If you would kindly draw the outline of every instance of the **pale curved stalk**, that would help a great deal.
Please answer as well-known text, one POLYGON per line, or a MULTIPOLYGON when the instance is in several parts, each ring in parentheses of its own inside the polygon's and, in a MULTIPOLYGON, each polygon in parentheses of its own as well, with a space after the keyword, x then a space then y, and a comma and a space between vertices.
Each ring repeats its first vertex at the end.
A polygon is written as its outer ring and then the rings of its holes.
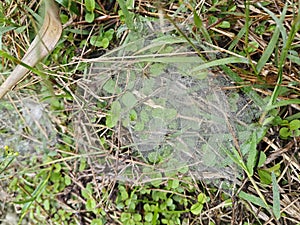
MULTIPOLYGON (((45 14, 43 23, 41 28, 37 35, 29 47, 26 53, 21 61, 33 68, 39 61, 52 52, 61 36, 62 31, 62 27, 61 22, 59 18, 59 12, 58 8, 56 4, 53 0, 45 0, 45 14)), ((16 67, 9 76, 0 87, 0 99, 15 85, 25 76, 29 69, 19 64, 16 67)))

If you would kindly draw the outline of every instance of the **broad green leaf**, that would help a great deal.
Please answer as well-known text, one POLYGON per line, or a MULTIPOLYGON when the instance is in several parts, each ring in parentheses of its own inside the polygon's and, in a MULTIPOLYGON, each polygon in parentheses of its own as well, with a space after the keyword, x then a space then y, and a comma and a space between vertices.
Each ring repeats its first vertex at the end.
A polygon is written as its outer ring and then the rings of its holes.
POLYGON ((194 20, 194 23, 197 28, 202 28, 203 24, 201 19, 198 14, 196 10, 194 10, 193 12, 194 18, 193 16, 194 20))
POLYGON ((262 151, 261 150, 258 164, 258 167, 261 167, 265 162, 267 157, 265 153, 262 151))
POLYGON ((130 30, 134 31, 133 14, 129 12, 128 7, 127 9, 126 2, 123 0, 117 0, 117 2, 118 2, 124 16, 125 20, 125 22, 127 26, 130 30))
POLYGON ((272 171, 272 181, 273 197, 273 207, 272 207, 274 215, 277 220, 280 218, 280 197, 279 188, 278 186, 276 177, 274 173, 272 171))
POLYGON ((130 219, 131 218, 131 214, 129 213, 124 212, 120 214, 122 215, 121 216, 120 220, 123 222, 124 222, 130 219))
POLYGON ((135 213, 133 216, 134 221, 138 221, 136 222, 141 221, 142 217, 140 214, 135 213))
POLYGON ((179 187, 179 182, 180 184, 179 180, 175 179, 174 180, 170 180, 168 181, 168 185, 171 189, 175 189, 179 187))
POLYGON ((122 103, 128 108, 131 108, 136 105, 137 101, 136 97, 130 92, 126 92, 121 98, 122 103))
POLYGON ((271 182, 271 177, 270 172, 267 171, 262 169, 259 169, 258 172, 258 174, 260 178, 260 182, 263 184, 267 184, 267 185, 271 184, 272 180, 271 182))
POLYGON ((121 112, 121 106, 119 102, 117 101, 116 101, 111 104, 111 109, 108 116, 106 118, 106 125, 111 128, 115 126, 116 126, 116 125, 119 120, 121 112))
POLYGON ((250 176, 254 175, 253 174, 253 171, 254 167, 256 164, 257 154, 258 152, 256 148, 257 143, 256 136, 256 132, 254 132, 253 131, 251 140, 250 145, 250 147, 247 160, 247 168, 250 176))
POLYGON ((109 40, 112 40, 113 36, 115 32, 114 29, 109 29, 109 30, 105 32, 104 37, 105 37, 109 40))
POLYGON ((145 129, 145 125, 143 121, 137 121, 135 125, 134 126, 134 130, 137 131, 143 131, 145 129))
POLYGON ((268 209, 268 207, 269 206, 265 205, 264 201, 260 198, 251 194, 246 193, 243 191, 241 191, 238 195, 239 197, 252 203, 258 206, 260 206, 266 209, 268 209))
POLYGON ((122 91, 121 90, 116 83, 117 82, 111 79, 109 79, 103 86, 103 90, 110 94, 118 94, 122 91))
POLYGON ((152 173, 150 180, 151 180, 151 184, 155 187, 159 187, 162 183, 162 174, 158 172, 157 172, 153 174, 152 173))

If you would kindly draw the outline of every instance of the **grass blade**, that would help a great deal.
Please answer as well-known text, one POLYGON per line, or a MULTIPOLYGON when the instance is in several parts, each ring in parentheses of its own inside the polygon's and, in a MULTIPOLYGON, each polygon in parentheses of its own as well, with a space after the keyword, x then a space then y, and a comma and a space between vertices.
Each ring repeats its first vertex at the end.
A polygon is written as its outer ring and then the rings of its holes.
POLYGON ((228 58, 224 58, 215 60, 202 64, 199 66, 193 69, 192 72, 193 72, 206 69, 213 67, 218 66, 229 64, 236 63, 243 63, 248 64, 249 62, 249 60, 245 58, 233 57, 226 57, 228 58))
MULTIPOLYGON (((278 25, 275 30, 269 43, 267 47, 264 51, 256 66, 256 70, 257 74, 259 74, 263 68, 273 52, 278 42, 280 31, 282 32, 282 36, 287 34, 286 33, 285 30, 283 31, 280 30, 280 24, 282 27, 282 24, 284 20, 287 8, 287 6, 286 4, 282 13, 279 21, 276 16, 273 13, 273 16, 270 14, 271 17, 275 16, 276 20, 274 19, 278 25)), ((270 13, 272 13, 271 11, 270 13)))
POLYGON ((276 29, 278 28, 280 31, 281 35, 283 39, 283 45, 286 45, 287 37, 286 29, 284 28, 283 23, 287 9, 287 2, 285 5, 281 14, 281 16, 279 20, 276 15, 273 12, 261 5, 261 3, 257 3, 257 6, 261 8, 272 17, 272 18, 276 23, 277 26, 276 29))

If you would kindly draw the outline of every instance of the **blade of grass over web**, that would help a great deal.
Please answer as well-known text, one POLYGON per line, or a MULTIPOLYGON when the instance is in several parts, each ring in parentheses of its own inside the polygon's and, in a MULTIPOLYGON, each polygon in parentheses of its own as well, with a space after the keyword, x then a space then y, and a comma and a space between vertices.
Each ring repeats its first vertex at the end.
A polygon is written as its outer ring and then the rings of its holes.
MULTIPOLYGON (((240 88, 242 89, 242 91, 251 99, 255 102, 256 106, 257 105, 263 109, 264 109, 265 105, 265 103, 261 96, 256 92, 251 88, 253 87, 245 86, 240 88)), ((243 80, 238 74, 231 70, 228 66, 224 65, 221 65, 220 67, 234 82, 239 83, 243 82, 243 80)))
POLYGON ((239 63, 243 63, 248 64, 249 62, 249 60, 245 58, 235 57, 227 57, 229 58, 224 58, 215 60, 208 62, 206 62, 199 66, 193 69, 192 72, 203 70, 214 67, 228 64, 239 63))
MULTIPOLYGON (((182 36, 190 45, 198 55, 200 57, 203 59, 204 59, 201 53, 200 51, 199 53, 199 49, 196 46, 186 34, 181 29, 170 16, 169 17, 167 13, 166 12, 164 16, 168 19, 167 20, 171 22, 171 23, 182 36)), ((205 31, 204 34, 205 36, 205 31)))

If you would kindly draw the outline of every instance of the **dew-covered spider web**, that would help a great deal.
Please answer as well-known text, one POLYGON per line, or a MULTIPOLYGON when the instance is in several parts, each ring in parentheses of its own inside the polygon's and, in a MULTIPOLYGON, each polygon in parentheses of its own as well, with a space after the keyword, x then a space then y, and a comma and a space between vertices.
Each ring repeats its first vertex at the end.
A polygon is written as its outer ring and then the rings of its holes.
POLYGON ((116 49, 94 60, 84 78, 79 83, 80 87, 78 93, 83 99, 82 113, 79 114, 78 125, 78 141, 86 152, 104 145, 100 143, 104 129, 102 123, 112 134, 112 142, 117 141, 114 148, 119 149, 117 154, 113 150, 109 153, 115 156, 97 163, 106 165, 104 171, 113 174, 119 180, 138 182, 144 182, 182 175, 195 177, 199 179, 222 180, 234 181, 241 174, 241 170, 233 163, 227 153, 234 148, 239 149, 241 144, 251 136, 250 124, 254 117, 259 115, 259 109, 232 85, 230 80, 219 71, 198 69, 205 62, 195 52, 184 38, 176 37, 173 29, 161 32, 148 28, 150 35, 130 34, 127 43, 116 49), (128 157, 120 158, 123 153, 128 157))

